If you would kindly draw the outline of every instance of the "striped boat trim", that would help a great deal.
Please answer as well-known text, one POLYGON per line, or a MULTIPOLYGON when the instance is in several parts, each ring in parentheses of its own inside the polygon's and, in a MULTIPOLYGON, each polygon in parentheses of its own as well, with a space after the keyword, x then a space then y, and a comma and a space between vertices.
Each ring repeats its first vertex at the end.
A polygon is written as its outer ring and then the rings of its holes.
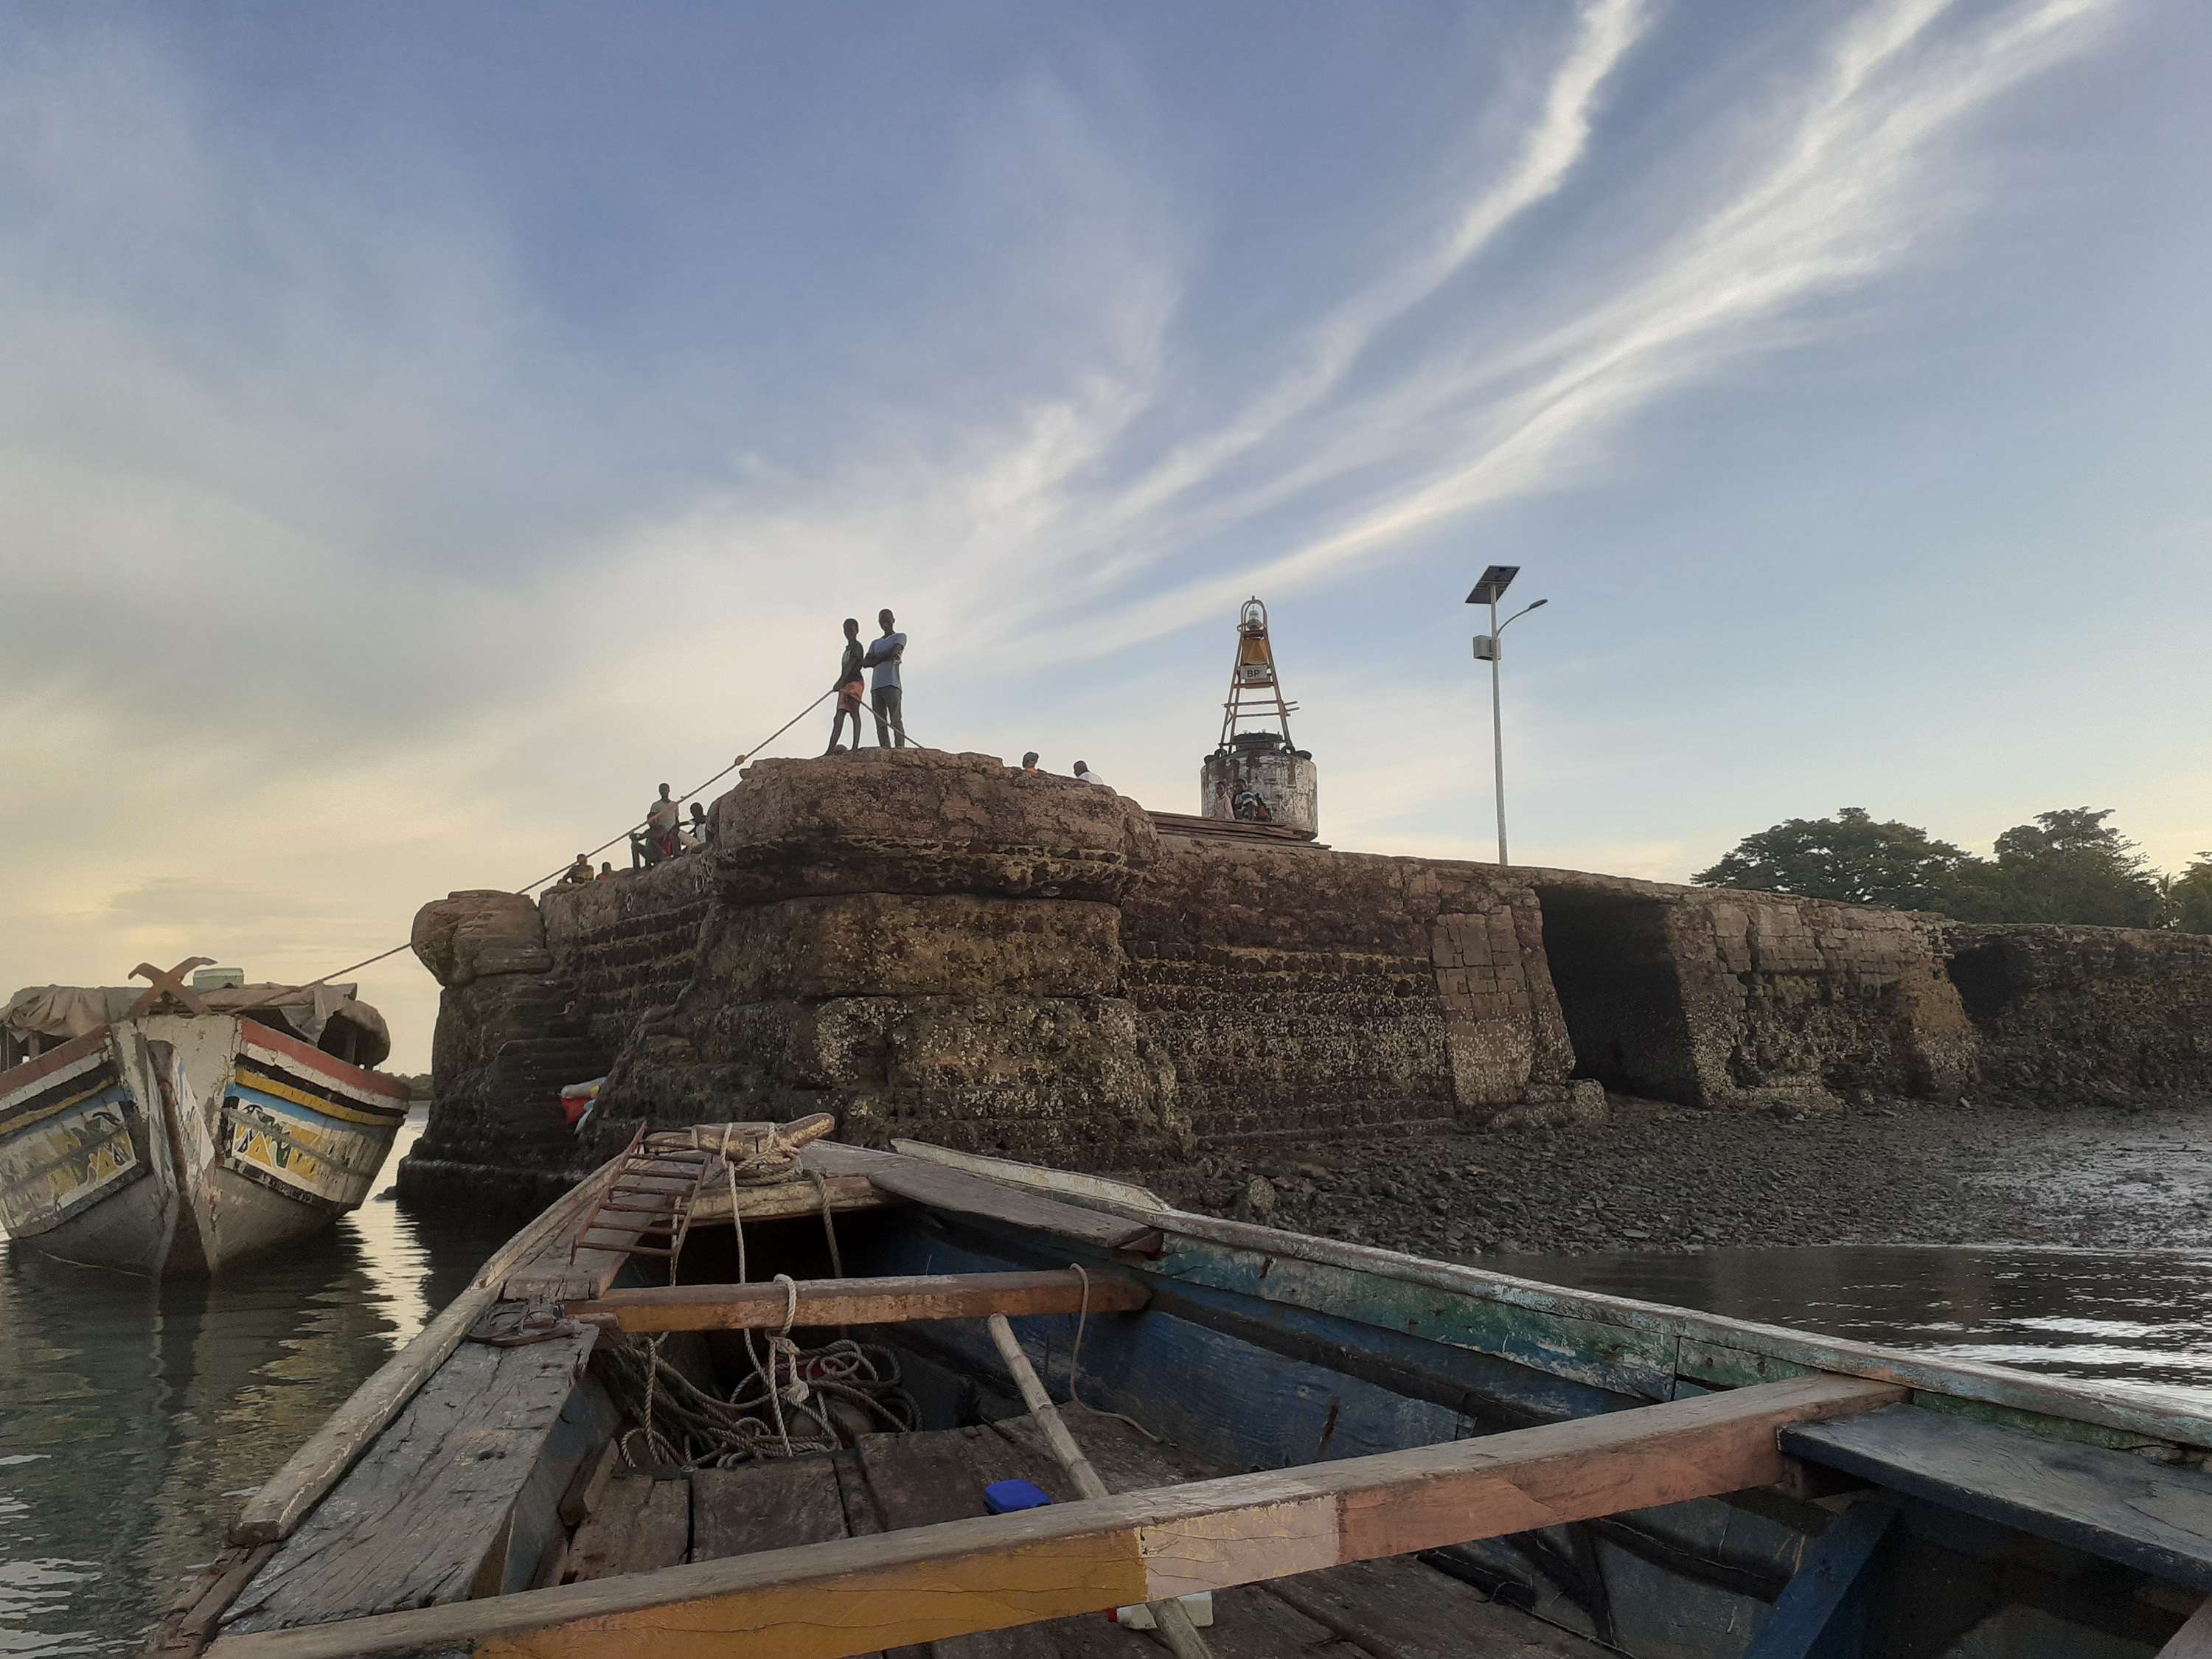
POLYGON ((252 1021, 241 1021, 241 1052, 258 1061, 361 1105, 404 1113, 409 1096, 408 1085, 398 1079, 348 1063, 306 1042, 252 1021))
POLYGON ((0 1109, 0 1140, 117 1083, 118 1074, 112 1056, 101 1051, 85 1056, 83 1064, 70 1067, 65 1074, 39 1080, 44 1086, 21 1092, 0 1109))
POLYGON ((382 1108, 364 1109, 349 1098, 336 1097, 335 1092, 319 1090, 310 1084, 287 1075, 276 1076, 250 1070, 241 1062, 233 1073, 237 1084, 345 1121, 382 1128, 403 1121, 407 1113, 382 1108))
POLYGON ((40 1095, 98 1065, 109 1056, 104 1029, 0 1074, 0 1118, 3 1118, 34 1096, 40 1095))

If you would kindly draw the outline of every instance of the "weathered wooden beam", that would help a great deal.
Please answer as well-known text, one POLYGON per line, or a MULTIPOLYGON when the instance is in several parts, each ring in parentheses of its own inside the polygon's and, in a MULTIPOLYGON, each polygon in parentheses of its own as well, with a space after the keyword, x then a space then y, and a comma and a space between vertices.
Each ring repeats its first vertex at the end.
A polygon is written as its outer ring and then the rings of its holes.
MULTIPOLYGON (((804 1281, 796 1284, 794 1325, 815 1327, 1012 1316, 1118 1312, 1143 1308, 1150 1296, 1145 1286, 1121 1274, 1091 1273, 1062 1270, 804 1281)), ((682 1285, 611 1291, 598 1299, 568 1305, 570 1317, 626 1332, 643 1333, 750 1328, 781 1328, 795 1300, 781 1283, 682 1285)))
POLYGON ((1904 1390, 1851 1377, 1801 1378, 1471 1440, 664 1569, 660 1572, 218 1641, 212 1659, 333 1659, 448 1648, 489 1659, 720 1659, 738 1644, 751 1659, 829 1659, 1171 1597, 1773 1483, 1783 1472, 1776 1432, 1787 1424, 1867 1410, 1899 1400, 1904 1390))
POLYGON ((1850 1425, 1821 1425, 1785 1434, 1783 1447, 1790 1455, 2000 1523, 2168 1581, 2212 1591, 2212 1472, 2154 1463, 2127 1453, 2097 1447, 2058 1443, 1918 1407, 1901 1407, 1850 1425))
MULTIPOLYGON (((988 1320, 988 1333, 1014 1380, 1032 1419, 1042 1431, 1057 1460, 1084 1499, 1109 1498, 1109 1491, 1059 1415, 1003 1314, 993 1313, 988 1320)), ((1180 1601, 1168 1600, 1150 1605, 1157 1629, 1176 1659, 1211 1659, 1210 1650, 1180 1601)))
MULTIPOLYGON (((822 1212, 821 1194, 811 1180, 805 1179, 771 1186, 738 1188, 738 1214, 747 1224, 795 1218, 818 1217, 822 1212)), ((878 1192, 863 1176, 826 1176, 823 1182, 833 1214, 887 1207, 905 1202, 878 1192)), ((728 1223, 732 1212, 728 1187, 710 1179, 692 1205, 691 1218, 694 1228, 714 1223, 728 1223)))
POLYGON ((1894 1508, 1877 1501, 1856 1504, 1832 1523, 1807 1553, 1745 1653, 1744 1659, 1862 1659, 1869 1610, 1867 1590, 1879 1549, 1897 1516, 1894 1508))
POLYGON ((545 1210, 489 1257, 466 1291, 429 1322, 410 1342, 362 1385, 246 1503, 226 1540, 234 1547, 276 1543, 288 1536, 308 1510, 337 1482, 372 1440, 386 1428, 459 1343, 470 1327, 496 1302, 511 1269, 567 1237, 586 1214, 618 1161, 611 1160, 545 1210))
POLYGON ((1157 1256, 1163 1249, 1164 1237, 1154 1220, 1131 1221, 1120 1215, 1048 1198, 993 1179, 913 1158, 821 1141, 805 1150, 805 1163, 827 1176, 861 1174, 880 1190, 930 1207, 1001 1222, 1074 1240, 1104 1249, 1157 1256))

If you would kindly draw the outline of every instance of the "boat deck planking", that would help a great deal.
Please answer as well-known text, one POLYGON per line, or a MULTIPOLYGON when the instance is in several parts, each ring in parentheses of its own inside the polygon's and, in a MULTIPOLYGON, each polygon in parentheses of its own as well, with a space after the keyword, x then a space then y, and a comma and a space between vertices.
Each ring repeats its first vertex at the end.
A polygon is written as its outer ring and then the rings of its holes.
MULTIPOLYGON (((584 1659, 650 1647, 662 1659, 714 1659, 738 1638, 759 1640, 763 1650, 827 1659, 1240 1585, 1771 1483, 1783 1474, 1775 1434, 1785 1424, 1876 1408, 1902 1397, 1895 1387, 1838 1377, 1792 1381, 1447 1444, 1054 1505, 1016 1514, 947 1522, 537 1591, 281 1631, 228 1633, 210 1650, 215 1659, 319 1659, 421 1648, 584 1659)), ((915 1453, 954 1466, 943 1451, 915 1453)), ((870 1492, 884 1490, 869 1468, 870 1492)))
POLYGON ((1903 1405, 1870 1414, 1860 1422, 1840 1421, 1784 1431, 1782 1444, 1792 1455, 2116 1562, 2163 1580, 2212 1592, 2212 1474, 2199 1468, 2170 1467, 2124 1452, 2088 1446, 2053 1444, 2013 1431, 1903 1405))
MULTIPOLYGON (((411 1399, 392 1425, 279 1548, 223 1620, 226 1630, 258 1631, 458 1601, 479 1591, 479 1575, 489 1569, 504 1587, 514 1575, 505 1560, 491 1560, 530 1484, 553 1485, 546 1504, 555 1507, 574 1468, 614 1426, 613 1414, 596 1389, 574 1389, 599 1333, 587 1328, 576 1334, 520 1348, 464 1343, 411 1399), (549 1442, 566 1414, 574 1431, 567 1468, 548 1462, 549 1442)), ((520 1583, 527 1585, 537 1562, 518 1563, 520 1583)))

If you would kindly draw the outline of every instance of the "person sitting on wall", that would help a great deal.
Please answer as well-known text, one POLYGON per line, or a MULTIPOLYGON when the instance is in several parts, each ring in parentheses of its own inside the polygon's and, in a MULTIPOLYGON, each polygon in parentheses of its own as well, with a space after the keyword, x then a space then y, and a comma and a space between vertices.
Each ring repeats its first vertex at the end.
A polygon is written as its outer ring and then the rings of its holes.
POLYGON ((1039 757, 1037 751, 1026 751, 1022 757, 1020 770, 1024 775, 1034 775, 1039 771, 1039 757))
POLYGON ((679 830, 680 850, 687 852, 696 850, 706 846, 708 829, 703 805, 695 799, 690 805, 690 822, 679 830))
POLYGON ((1109 787, 1103 778, 1091 769, 1086 761, 1078 760, 1074 764, 1073 775, 1078 781, 1101 787, 1109 787))
POLYGON ((561 879, 562 884, 578 884, 592 881, 594 878, 588 854, 580 852, 576 856, 574 862, 565 871, 561 879))
POLYGON ((1249 822, 1270 822, 1272 815, 1265 800, 1255 791, 1247 789, 1237 796, 1235 805, 1236 819, 1249 822))
POLYGON ((671 785, 660 784, 659 798, 649 806, 644 835, 631 832, 633 868, 653 866, 674 855, 679 849, 679 823, 682 808, 671 796, 671 785))
POLYGON ((1213 786, 1213 793, 1207 816, 1211 820, 1234 821, 1237 816, 1226 781, 1217 778, 1213 786))
POLYGON ((611 863, 603 861, 596 879, 601 881, 611 880, 616 873, 611 863))

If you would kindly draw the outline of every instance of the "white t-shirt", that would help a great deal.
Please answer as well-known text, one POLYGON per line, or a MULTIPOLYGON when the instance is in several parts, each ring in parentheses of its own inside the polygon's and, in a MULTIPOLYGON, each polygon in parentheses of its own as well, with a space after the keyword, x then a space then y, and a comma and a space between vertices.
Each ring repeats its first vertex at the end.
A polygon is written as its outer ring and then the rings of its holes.
POLYGON ((900 665, 907 637, 902 631, 878 636, 868 647, 868 655, 872 661, 870 685, 872 689, 896 688, 901 686, 900 665))
POLYGON ((1076 775, 1079 780, 1086 783, 1107 787, 1105 780, 1093 770, 1086 769, 1076 775))

